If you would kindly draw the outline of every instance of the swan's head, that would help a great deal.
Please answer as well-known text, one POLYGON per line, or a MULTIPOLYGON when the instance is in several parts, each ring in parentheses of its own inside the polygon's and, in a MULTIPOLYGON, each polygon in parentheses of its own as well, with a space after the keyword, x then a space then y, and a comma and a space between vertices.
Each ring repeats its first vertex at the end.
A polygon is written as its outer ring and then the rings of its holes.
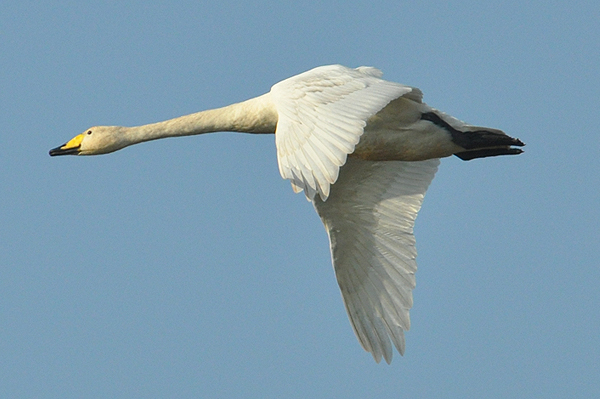
POLYGON ((116 126, 96 126, 88 129, 84 132, 76 136, 63 145, 49 151, 50 156, 67 155, 94 155, 110 153, 123 148, 128 145, 125 139, 124 130, 127 128, 116 126))

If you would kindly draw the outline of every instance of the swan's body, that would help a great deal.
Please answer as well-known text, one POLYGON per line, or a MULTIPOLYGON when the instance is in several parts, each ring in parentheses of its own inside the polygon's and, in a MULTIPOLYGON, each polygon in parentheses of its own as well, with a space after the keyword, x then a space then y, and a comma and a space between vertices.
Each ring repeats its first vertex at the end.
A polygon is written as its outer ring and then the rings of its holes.
POLYGON ((380 71, 366 67, 354 69, 334 65, 317 68, 285 80, 273 86, 270 92, 259 97, 218 109, 205 111, 162 122, 130 128, 113 126, 90 128, 64 145, 50 151, 50 155, 92 155, 112 152, 133 144, 161 138, 224 131, 256 133, 275 133, 279 168, 282 176, 290 180, 296 192, 303 190, 318 212, 329 235, 334 268, 352 326, 361 344, 379 362, 382 356, 390 363, 392 356, 391 341, 400 353, 405 353, 404 331, 410 328, 409 311, 412 305, 412 290, 415 286, 416 255, 413 225, 427 189, 437 169, 439 158, 456 155, 463 159, 520 153, 523 143, 497 130, 471 126, 431 108, 421 101, 423 95, 418 89, 382 80, 380 71))

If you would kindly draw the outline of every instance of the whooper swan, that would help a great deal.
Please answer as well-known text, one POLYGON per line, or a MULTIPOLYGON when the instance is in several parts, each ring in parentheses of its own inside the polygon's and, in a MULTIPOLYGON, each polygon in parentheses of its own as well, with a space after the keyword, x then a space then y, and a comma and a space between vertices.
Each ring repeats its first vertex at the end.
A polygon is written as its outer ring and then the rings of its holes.
POLYGON ((92 155, 109 153, 133 144, 161 138, 224 131, 255 133, 275 133, 278 163, 282 177, 290 180, 295 192, 304 191, 321 218, 329 236, 333 266, 351 324, 360 343, 379 362, 383 356, 389 364, 393 355, 392 342, 401 355, 405 349, 404 331, 410 328, 409 311, 413 303, 412 291, 415 286, 416 254, 413 226, 427 189, 439 165, 439 158, 455 155, 464 160, 500 155, 519 154, 524 144, 499 130, 468 125, 425 104, 419 89, 383 80, 380 70, 369 67, 352 69, 337 65, 316 68, 275 84, 267 94, 240 103, 139 127, 100 126, 89 128, 63 145, 50 151, 50 155, 92 155))

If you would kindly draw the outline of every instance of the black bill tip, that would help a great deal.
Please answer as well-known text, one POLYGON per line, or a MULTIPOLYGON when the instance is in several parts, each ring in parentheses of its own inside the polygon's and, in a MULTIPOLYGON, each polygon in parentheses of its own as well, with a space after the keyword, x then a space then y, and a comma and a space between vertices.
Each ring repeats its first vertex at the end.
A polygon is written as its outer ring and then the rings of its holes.
POLYGON ((77 155, 79 151, 79 147, 77 147, 65 148, 67 144, 63 145, 50 150, 49 153, 50 156, 73 155, 77 155))

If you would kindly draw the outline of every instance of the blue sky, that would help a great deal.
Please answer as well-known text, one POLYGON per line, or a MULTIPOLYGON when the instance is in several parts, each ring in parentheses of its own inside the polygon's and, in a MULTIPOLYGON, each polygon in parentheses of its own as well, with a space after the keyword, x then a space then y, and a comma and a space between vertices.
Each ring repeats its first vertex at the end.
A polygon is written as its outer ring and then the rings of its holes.
POLYGON ((405 6, 396 1, 297 2, 247 1, 193 2, 32 2, 8 0, 0 8, 0 396, 25 398, 120 397, 304 398, 309 397, 591 397, 600 395, 600 227, 600 139, 598 120, 600 81, 600 6, 597 1, 420 2, 405 6), (94 124, 139 125, 216 107, 264 94, 278 81, 321 64, 376 65, 388 79, 422 88, 427 103, 471 123, 499 128, 527 143, 524 155, 463 162, 456 158, 444 160, 427 196, 416 226, 419 269, 405 357, 395 354, 393 365, 377 364, 359 345, 348 322, 331 266, 326 234, 312 207, 278 175, 273 137, 226 133, 151 142, 105 156, 49 158, 47 151, 94 124))

